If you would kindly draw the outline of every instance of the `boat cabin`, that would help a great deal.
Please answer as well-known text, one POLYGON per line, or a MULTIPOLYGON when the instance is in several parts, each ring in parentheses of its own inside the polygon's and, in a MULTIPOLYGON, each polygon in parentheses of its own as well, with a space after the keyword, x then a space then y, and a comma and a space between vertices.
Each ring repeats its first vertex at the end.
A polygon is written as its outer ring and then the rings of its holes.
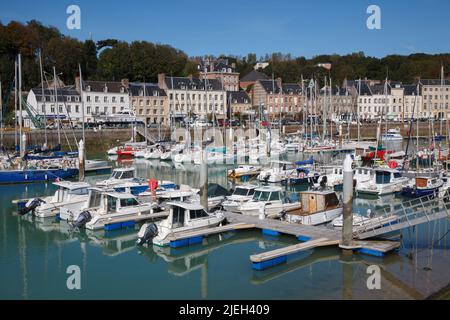
POLYGON ((127 209, 127 208, 139 206, 141 204, 137 200, 135 196, 131 194, 115 192, 103 192, 102 195, 101 209, 103 214, 113 214, 127 209))
POLYGON ((437 178, 427 177, 416 177, 415 180, 415 186, 419 189, 421 189, 432 188, 438 184, 438 180, 437 178))
POLYGON ((110 179, 116 179, 120 180, 127 179, 131 179, 135 178, 135 169, 133 168, 117 168, 115 169, 114 169, 110 177, 110 179))
POLYGON ((294 170, 298 167, 297 166, 295 163, 284 161, 271 161, 270 164, 270 169, 278 169, 282 171, 293 170, 294 170))
POLYGON ((77 182, 62 181, 58 182, 55 182, 52 184, 58 187, 58 188, 53 197, 52 202, 61 202, 69 200, 73 196, 88 195, 90 184, 83 182, 77 182))
POLYGON ((236 187, 232 195, 235 196, 250 196, 254 195, 256 187, 255 185, 243 185, 241 186, 236 186, 236 187))
POLYGON ((326 190, 324 191, 314 191, 302 192, 300 197, 302 206, 300 212, 301 215, 307 215, 336 208, 341 204, 335 192, 330 190, 326 190))
POLYGON ((169 228, 174 229, 185 227, 187 225, 191 224, 191 222, 200 221, 204 220, 210 217, 209 215, 200 204, 196 203, 173 202, 169 202, 168 205, 170 205, 170 210, 169 215, 167 219, 169 228))
POLYGON ((256 188, 252 199, 254 201, 282 201, 281 194, 282 189, 278 187, 262 187, 257 189, 256 188))
POLYGON ((394 180, 394 179, 401 178, 401 172, 397 170, 393 169, 378 169, 376 170, 375 171, 375 183, 378 184, 388 184, 394 180))

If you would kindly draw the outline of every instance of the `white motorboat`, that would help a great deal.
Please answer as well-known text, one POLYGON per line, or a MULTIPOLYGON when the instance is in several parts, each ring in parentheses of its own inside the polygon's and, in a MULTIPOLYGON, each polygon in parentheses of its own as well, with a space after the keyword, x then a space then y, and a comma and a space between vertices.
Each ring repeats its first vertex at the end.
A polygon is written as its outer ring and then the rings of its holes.
POLYGON ((400 130, 398 129, 389 129, 386 133, 382 134, 382 136, 381 138, 383 142, 390 141, 402 141, 403 139, 402 135, 400 134, 400 130))
POLYGON ((341 215, 343 211, 343 208, 335 192, 331 190, 322 190, 320 191, 313 191, 301 192, 300 199, 301 197, 301 208, 297 208, 292 210, 285 210, 281 218, 288 222, 292 222, 307 225, 320 225, 331 221, 341 215))
POLYGON ((163 153, 163 151, 161 147, 159 146, 155 146, 155 147, 147 149, 147 150, 144 155, 144 158, 147 159, 160 159, 163 153))
POLYGON ((246 215, 258 216, 262 213, 268 217, 272 217, 277 216, 283 211, 300 208, 301 206, 300 202, 291 200, 287 198, 282 200, 282 191, 281 187, 266 186, 262 187, 256 188, 252 199, 240 205, 236 210, 236 211, 246 215))
MULTIPOLYGON (((376 221, 379 219, 377 218, 366 217, 356 213, 353 213, 353 226, 356 227, 371 223, 372 221, 376 221)), ((342 215, 332 220, 332 226, 336 228, 342 228, 343 226, 343 217, 342 215)))
POLYGON ((135 172, 135 168, 133 167, 130 167, 126 168, 116 168, 112 171, 111 176, 107 179, 100 181, 95 184, 98 186, 105 187, 109 187, 126 182, 127 181, 134 181, 132 180, 136 178, 135 172))
POLYGON ((183 232, 195 231, 212 228, 218 226, 224 219, 223 213, 219 212, 213 213, 208 213, 200 204, 196 203, 171 202, 167 204, 170 206, 168 217, 161 221, 154 223, 152 222, 143 224, 138 233, 137 245, 150 244, 161 246, 170 244, 170 239, 172 235, 183 232))
POLYGON ((238 185, 231 196, 226 197, 226 200, 222 204, 222 206, 225 211, 238 212, 240 205, 252 199, 254 194, 257 187, 256 185, 246 184, 242 185, 238 185))
POLYGON ((80 228, 84 228, 92 230, 101 229, 109 230, 116 229, 132 225, 136 222, 149 219, 160 217, 165 214, 157 211, 156 205, 148 203, 140 203, 134 195, 128 193, 109 191, 104 191, 96 194, 100 196, 94 202, 89 204, 95 206, 76 210, 68 210, 59 217, 73 224, 73 226, 80 228))
POLYGON ((64 206, 68 208, 75 208, 80 205, 88 199, 88 189, 90 185, 84 182, 79 182, 61 181, 52 183, 58 188, 53 196, 28 199, 16 201, 19 207, 22 207, 18 213, 23 214, 30 212, 36 216, 41 218, 52 217, 56 216, 60 212, 60 208, 64 206))
POLYGON ((402 176, 400 171, 393 169, 387 168, 381 169, 374 169, 375 174, 371 180, 361 183, 356 187, 357 194, 364 194, 375 195, 380 196, 400 192, 404 187, 408 185, 410 179, 402 176))
POLYGON ((107 154, 110 155, 117 155, 117 150, 118 152, 119 147, 115 146, 117 147, 113 147, 107 150, 107 154))
POLYGON ((277 183, 286 180, 290 176, 296 172, 297 167, 298 166, 294 163, 283 161, 278 161, 272 160, 270 163, 270 169, 263 169, 258 176, 257 179, 263 182, 277 183))

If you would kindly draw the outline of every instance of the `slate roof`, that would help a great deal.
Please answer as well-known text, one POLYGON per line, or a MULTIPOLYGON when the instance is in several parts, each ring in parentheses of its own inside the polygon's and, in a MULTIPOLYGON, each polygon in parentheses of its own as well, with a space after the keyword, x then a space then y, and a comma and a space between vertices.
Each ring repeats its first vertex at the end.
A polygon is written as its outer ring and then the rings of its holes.
POLYGON ((165 90, 160 88, 158 85, 159 84, 151 83, 134 82, 130 82, 129 85, 129 91, 132 96, 139 96, 143 95, 148 96, 167 96, 165 90), (144 90, 145 88, 145 92, 143 92, 144 90))
POLYGON ((173 90, 194 90, 205 91, 205 80, 207 85, 207 90, 220 91, 222 90, 222 85, 220 81, 216 79, 203 79, 184 77, 173 77, 165 76, 165 82, 169 90, 175 89, 173 90), (172 86, 172 81, 173 83, 173 89, 172 86))
MULTIPOLYGON (((422 85, 433 86, 440 86, 441 84, 441 79, 421 79, 420 82, 422 85)), ((446 79, 444 79, 444 84, 445 86, 449 86, 450 84, 450 80, 446 79)))
POLYGON ((121 93, 121 88, 125 89, 124 90, 124 93, 127 93, 127 87, 123 86, 121 82, 103 81, 83 81, 83 90, 86 91, 87 86, 90 86, 90 92, 104 92, 105 85, 108 89, 109 90, 106 92, 113 93, 121 93))
MULTIPOLYGON (((57 91, 58 102, 62 102, 67 101, 67 97, 70 96, 80 96, 73 85, 71 86, 66 86, 61 88, 57 88, 56 93, 57 91)), ((50 97, 54 97, 55 93, 53 89, 51 88, 44 88, 44 96, 46 97, 46 101, 50 101, 50 97)), ((42 95, 42 88, 40 87, 36 87, 29 90, 34 92, 37 100, 42 101, 41 99, 42 95)))
POLYGON ((266 92, 269 93, 274 92, 272 93, 279 94, 281 90, 282 92, 280 93, 287 94, 301 94, 301 87, 299 84, 293 83, 283 83, 280 88, 277 81, 275 80, 258 80, 258 81, 266 92))
POLYGON ((265 79, 269 79, 269 77, 265 74, 256 70, 252 70, 252 71, 243 77, 242 77, 240 81, 243 82, 255 82, 258 80, 265 79))
POLYGON ((240 90, 242 91, 229 91, 228 94, 229 98, 231 95, 231 103, 237 104, 237 103, 241 104, 250 103, 250 99, 247 93, 247 92, 240 90))

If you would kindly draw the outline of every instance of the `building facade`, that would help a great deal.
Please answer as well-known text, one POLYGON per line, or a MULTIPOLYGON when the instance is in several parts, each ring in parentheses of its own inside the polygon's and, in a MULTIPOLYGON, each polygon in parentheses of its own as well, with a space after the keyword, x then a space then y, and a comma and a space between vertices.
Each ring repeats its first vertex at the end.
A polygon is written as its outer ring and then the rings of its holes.
POLYGON ((158 74, 158 86, 165 91, 168 97, 168 109, 170 121, 179 121, 187 117, 194 119, 209 120, 214 118, 219 119, 224 119, 227 115, 227 94, 219 80, 215 79, 200 79, 192 77, 169 77, 164 74, 158 74))
POLYGON ((242 91, 231 91, 227 93, 228 97, 229 105, 230 108, 229 113, 229 118, 237 117, 241 117, 247 115, 253 114, 251 101, 249 95, 245 91, 241 90, 242 91))
POLYGON ((236 70, 235 63, 229 64, 227 59, 218 59, 217 61, 213 61, 207 60, 203 61, 199 66, 199 79, 219 80, 223 87, 225 91, 239 91, 239 74, 236 70))
POLYGON ((444 81, 437 79, 421 79, 420 83, 422 87, 423 107, 424 111, 425 112, 435 119, 448 118, 450 119, 450 112, 449 105, 450 101, 449 97, 450 93, 450 80, 445 79, 444 81))
POLYGON ((79 85, 79 79, 77 78, 75 82, 78 91, 82 98, 85 110, 85 122, 89 123, 96 122, 96 119, 100 117, 118 113, 125 110, 129 110, 134 113, 136 110, 130 110, 130 100, 128 89, 128 80, 125 79, 120 82, 102 81, 83 81, 83 86, 82 91, 79 85))
POLYGON ((258 80, 255 82, 251 91, 252 101, 253 108, 257 108, 263 106, 266 113, 269 117, 269 119, 278 119, 280 115, 292 118, 297 118, 303 110, 302 106, 303 102, 302 90, 301 85, 294 83, 282 83, 281 77, 274 80, 258 80))
POLYGON ((152 83, 147 83, 129 82, 128 91, 130 95, 130 100, 132 108, 135 112, 136 116, 143 119, 146 124, 156 124, 169 125, 169 106, 166 92, 156 84, 152 83))

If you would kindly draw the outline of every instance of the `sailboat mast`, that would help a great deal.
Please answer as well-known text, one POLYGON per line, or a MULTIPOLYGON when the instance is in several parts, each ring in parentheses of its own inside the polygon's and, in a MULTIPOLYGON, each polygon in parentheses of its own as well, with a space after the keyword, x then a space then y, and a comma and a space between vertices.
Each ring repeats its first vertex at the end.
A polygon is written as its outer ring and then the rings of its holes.
POLYGON ((323 107, 322 118, 322 126, 323 124, 322 134, 323 140, 325 140, 326 134, 327 114, 327 90, 328 92, 327 85, 327 79, 325 75, 324 80, 325 87, 324 85, 325 90, 325 94, 324 95, 322 109, 323 107))
POLYGON ((19 111, 19 130, 20 150, 20 156, 23 157, 24 155, 24 148, 22 136, 22 90, 21 63, 21 55, 19 52, 18 59, 18 79, 19 79, 18 83, 18 87, 19 111))
POLYGON ((86 144, 85 137, 85 114, 84 109, 83 90, 83 86, 82 77, 81 66, 79 63, 79 74, 80 88, 81 106, 82 127, 82 138, 85 144, 86 144))
POLYGON ((361 94, 361 79, 359 79, 358 90, 358 97, 356 105, 357 113, 357 137, 358 143, 360 140, 360 122, 359 109, 358 102, 360 98, 361 94))
POLYGON ((16 57, 15 64, 15 74, 14 83, 15 95, 14 114, 14 139, 15 143, 14 147, 16 148, 18 143, 17 138, 17 117, 18 97, 18 76, 17 72, 18 68, 18 62, 16 57))
POLYGON ((2 93, 2 89, 1 78, 0 80, 0 135, 1 133, 0 140, 0 148, 1 148, 0 152, 4 151, 3 150, 3 114, 3 106, 2 93))
POLYGON ((330 141, 333 141, 333 117, 334 113, 332 97, 333 96, 332 81, 331 75, 329 78, 330 89, 329 98, 329 107, 328 112, 330 120, 330 141))
POLYGON ((42 51, 40 48, 39 53, 39 58, 40 72, 41 82, 42 104, 42 108, 44 116, 44 136, 45 146, 49 145, 48 144, 47 135, 47 125, 46 108, 45 104, 46 100, 44 89, 44 79, 43 74, 42 55, 42 51))
POLYGON ((61 145, 60 128, 61 124, 60 121, 59 108, 57 91, 56 78, 56 69, 54 65, 53 70, 54 75, 53 82, 54 80, 53 86, 54 84, 55 103, 57 112, 57 127, 58 139, 58 143, 59 147, 61 145))

